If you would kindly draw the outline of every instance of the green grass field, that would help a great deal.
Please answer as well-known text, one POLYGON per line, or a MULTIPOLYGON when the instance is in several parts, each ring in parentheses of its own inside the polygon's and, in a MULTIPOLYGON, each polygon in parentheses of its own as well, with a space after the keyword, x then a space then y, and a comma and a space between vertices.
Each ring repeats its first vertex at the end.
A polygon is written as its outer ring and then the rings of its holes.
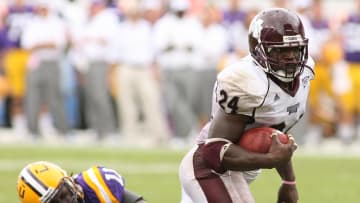
MULTIPOLYGON (((57 147, 53 149, 49 147, 37 146, 0 146, 0 203, 14 203, 19 202, 17 198, 15 186, 18 174, 23 166, 30 162, 40 160, 45 160, 54 162, 58 164, 68 171, 76 173, 86 169, 95 164, 102 165, 118 170, 120 174, 125 177, 127 187, 145 196, 149 203, 175 203, 180 202, 180 190, 177 173, 179 163, 185 151, 178 151, 162 149, 152 150, 122 150, 112 147, 107 149, 103 147, 95 148, 85 148, 57 147)), ((337 157, 333 158, 324 156, 306 156, 299 154, 294 157, 294 163, 297 173, 298 188, 300 195, 300 202, 305 203, 357 203, 360 199, 360 157, 337 157)), ((251 186, 251 187, 257 203, 267 203, 276 202, 276 193, 280 180, 274 170, 264 170, 257 180, 251 186)))

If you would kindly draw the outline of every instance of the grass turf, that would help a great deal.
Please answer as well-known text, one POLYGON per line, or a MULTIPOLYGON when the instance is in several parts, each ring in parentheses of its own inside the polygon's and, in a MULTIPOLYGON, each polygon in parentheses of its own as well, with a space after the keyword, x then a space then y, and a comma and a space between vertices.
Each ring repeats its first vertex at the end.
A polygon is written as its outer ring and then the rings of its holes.
MULTIPOLYGON (((44 160, 50 161, 58 164, 68 171, 76 173, 87 169, 95 164, 102 165, 115 169, 126 179, 126 187, 141 194, 147 199, 149 203, 173 203, 180 202, 180 188, 177 173, 179 163, 185 152, 164 149, 148 150, 135 150, 99 147, 97 148, 85 148, 57 147, 53 148, 41 146, 0 146, 0 202, 14 203, 19 202, 17 196, 15 187, 18 173, 28 163, 33 161, 44 160)), ((341 202, 356 203, 360 200, 360 157, 354 157, 305 156, 300 154, 295 156, 294 161, 297 176, 298 188, 300 196, 300 202, 309 203, 337 203, 341 202)), ((276 202, 276 195, 280 180, 278 176, 274 170, 263 170, 263 172, 251 186, 252 191, 255 197, 257 203, 263 203, 276 202)))

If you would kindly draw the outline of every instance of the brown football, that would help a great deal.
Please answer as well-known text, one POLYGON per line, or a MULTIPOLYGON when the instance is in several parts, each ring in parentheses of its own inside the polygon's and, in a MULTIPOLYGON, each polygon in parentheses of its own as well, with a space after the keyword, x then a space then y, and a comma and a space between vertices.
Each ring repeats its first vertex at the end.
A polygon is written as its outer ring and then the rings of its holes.
POLYGON ((269 151, 271 144, 271 135, 273 131, 276 131, 278 137, 281 143, 286 144, 288 143, 289 139, 288 135, 276 129, 269 127, 255 127, 257 128, 252 128, 245 131, 240 139, 239 143, 238 144, 243 148, 249 151, 253 152, 262 153, 266 153, 269 151))

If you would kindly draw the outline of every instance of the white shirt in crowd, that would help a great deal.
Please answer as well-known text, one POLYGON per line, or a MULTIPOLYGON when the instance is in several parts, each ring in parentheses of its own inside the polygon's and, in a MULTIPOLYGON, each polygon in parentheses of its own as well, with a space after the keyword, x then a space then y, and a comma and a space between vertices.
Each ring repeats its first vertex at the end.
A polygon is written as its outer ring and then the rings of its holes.
POLYGON ((111 47, 114 40, 115 35, 118 24, 117 18, 115 14, 104 10, 99 13, 88 20, 79 31, 75 37, 74 35, 74 47, 73 51, 75 52, 73 55, 75 61, 79 67, 87 66, 89 64, 81 64, 85 62, 89 63, 93 62, 102 61, 109 62, 110 58, 111 47))
POLYGON ((140 19, 136 21, 127 20, 121 23, 118 32, 116 39, 117 43, 116 50, 112 53, 116 53, 118 54, 117 58, 119 63, 123 63, 131 65, 139 66, 143 66, 143 67, 152 63, 154 58, 154 53, 152 43, 152 31, 151 26, 146 20, 140 19))
POLYGON ((198 63, 194 68, 199 69, 216 68, 221 57, 226 53, 227 47, 227 34, 225 29, 219 24, 212 24, 207 27, 203 27, 203 35, 200 46, 200 53, 199 57, 195 57, 198 63))
POLYGON ((202 39, 202 28, 201 24, 198 19, 191 17, 178 18, 172 14, 167 14, 159 20, 155 25, 154 31, 155 33, 155 47, 157 55, 157 61, 161 68, 174 69, 189 67, 193 67, 197 64, 196 61, 196 57, 198 57, 198 53, 201 39, 202 39), (173 46, 173 50, 167 52, 163 51, 169 46, 173 46), (190 47, 191 51, 188 50, 190 47))
POLYGON ((27 49, 31 49, 36 46, 48 43, 53 43, 56 45, 56 49, 52 48, 36 50, 32 53, 32 57, 36 57, 38 61, 57 60, 63 53, 63 49, 66 44, 66 28, 64 23, 57 15, 51 14, 46 17, 34 16, 31 21, 29 21, 23 32, 21 40, 23 48, 27 49))

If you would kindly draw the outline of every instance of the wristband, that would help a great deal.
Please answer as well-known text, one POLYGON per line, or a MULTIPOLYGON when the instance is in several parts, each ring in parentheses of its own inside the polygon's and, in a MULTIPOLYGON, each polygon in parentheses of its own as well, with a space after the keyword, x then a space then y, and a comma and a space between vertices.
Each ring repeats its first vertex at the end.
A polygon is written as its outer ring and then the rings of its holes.
POLYGON ((289 185, 296 185, 296 181, 292 181, 282 180, 282 184, 289 185))

